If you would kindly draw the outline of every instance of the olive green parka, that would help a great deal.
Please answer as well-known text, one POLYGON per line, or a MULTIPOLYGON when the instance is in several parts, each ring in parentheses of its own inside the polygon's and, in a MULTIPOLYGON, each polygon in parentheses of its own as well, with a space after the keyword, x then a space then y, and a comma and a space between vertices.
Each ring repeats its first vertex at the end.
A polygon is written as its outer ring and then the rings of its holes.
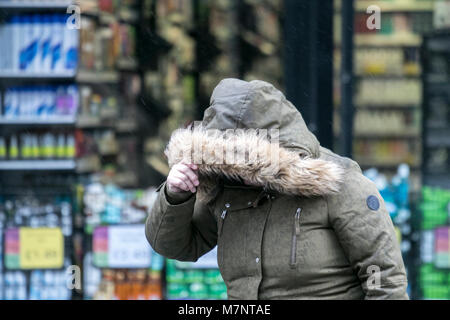
MULTIPOLYGON (((363 175, 357 163, 320 146, 316 138, 307 128, 298 110, 271 84, 261 81, 248 82, 236 79, 223 79, 214 90, 209 108, 205 112, 201 129, 180 129, 173 134, 166 151, 170 167, 183 160, 198 163, 200 183, 197 193, 168 193, 164 182, 159 188, 156 202, 149 214, 146 225, 146 237, 155 251, 169 258, 185 261, 195 261, 217 245, 219 268, 225 282, 229 299, 408 299, 406 273, 393 225, 382 198, 373 183, 363 175), (237 146, 257 150, 262 159, 245 165, 227 160, 216 164, 217 156, 226 151, 232 141, 237 146), (278 129, 276 140, 256 138, 254 133, 235 133, 237 129, 278 129), (189 158, 195 145, 200 146, 200 156, 189 158), (277 157, 276 167, 269 160, 269 148, 277 157)), ((241 153, 248 158, 248 151, 241 153)))

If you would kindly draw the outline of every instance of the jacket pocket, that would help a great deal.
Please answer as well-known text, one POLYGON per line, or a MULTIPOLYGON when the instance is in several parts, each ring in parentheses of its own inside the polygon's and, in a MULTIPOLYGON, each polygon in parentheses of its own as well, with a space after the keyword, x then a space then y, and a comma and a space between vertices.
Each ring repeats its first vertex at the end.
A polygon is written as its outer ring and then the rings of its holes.
POLYGON ((217 225, 218 265, 224 279, 225 280, 235 275, 245 272, 246 268, 246 262, 248 229, 250 216, 250 210, 252 207, 252 202, 245 199, 237 199, 233 202, 228 196, 225 203, 219 207, 216 214, 217 220, 217 225))
POLYGON ((300 234, 300 214, 302 209, 298 207, 294 215, 293 231, 292 236, 291 247, 290 258, 290 262, 289 264, 291 268, 295 268, 297 265, 297 241, 300 234))

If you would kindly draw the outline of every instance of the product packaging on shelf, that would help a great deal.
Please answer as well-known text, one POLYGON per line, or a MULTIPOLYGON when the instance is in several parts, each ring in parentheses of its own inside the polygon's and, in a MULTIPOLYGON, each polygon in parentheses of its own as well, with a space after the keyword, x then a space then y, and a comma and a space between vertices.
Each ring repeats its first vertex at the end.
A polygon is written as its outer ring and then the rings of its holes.
POLYGON ((72 209, 70 195, 52 195, 1 195, 0 200, 0 230, 4 236, 4 243, 0 242, 1 246, 0 254, 2 265, 0 269, 0 298, 8 300, 42 299, 49 300, 64 300, 71 299, 73 293, 67 286, 66 268, 71 265, 70 252, 66 249, 70 247, 69 243, 72 235, 72 209))
POLYGON ((6 119, 49 119, 61 117, 75 117, 78 107, 78 90, 76 85, 63 86, 33 86, 11 87, 6 90, 4 96, 4 103, 2 109, 2 116, 6 119))
POLYGON ((91 245, 85 255, 84 262, 85 267, 84 279, 86 287, 84 294, 85 299, 116 300, 139 300, 162 299, 162 283, 161 274, 163 266, 163 258, 151 249, 145 236, 145 221, 148 209, 155 200, 155 189, 146 190, 128 190, 122 189, 112 184, 91 183, 85 187, 85 191, 83 196, 85 223, 85 233, 92 236, 91 245))
POLYGON ((136 49, 136 44, 135 40, 136 34, 136 30, 134 25, 126 23, 121 23, 118 19, 106 25, 100 24, 90 17, 82 16, 81 21, 81 48, 80 65, 82 70, 95 71, 110 71, 116 68, 123 69, 132 69, 135 67, 136 49))
POLYGON ((449 235, 450 231, 449 221, 450 213, 450 190, 447 190, 435 187, 424 186, 422 189, 422 201, 420 205, 421 215, 421 238, 418 280, 421 292, 421 297, 425 299, 450 299, 450 239, 449 235))
POLYGON ((45 15, 35 14, 30 15, 14 15, 4 24, 0 25, 0 43, 10 43, 10 46, 2 46, 2 60, 0 64, 0 72, 7 72, 13 74, 37 74, 41 75, 60 74, 74 74, 77 67, 78 59, 78 30, 68 27, 68 15, 58 14, 45 15))
POLYGON ((75 140, 72 133, 62 132, 39 132, 27 131, 12 135, 8 137, 1 137, 1 141, 6 141, 6 146, 4 152, 0 150, 0 159, 15 160, 33 160, 42 159, 46 160, 65 159, 74 159, 76 151, 75 148, 75 140))
POLYGON ((180 299, 205 299, 222 300, 227 298, 227 291, 226 286, 221 276, 217 263, 217 248, 214 249, 202 257, 195 263, 182 262, 174 260, 166 259, 166 289, 167 299, 179 300, 180 299))

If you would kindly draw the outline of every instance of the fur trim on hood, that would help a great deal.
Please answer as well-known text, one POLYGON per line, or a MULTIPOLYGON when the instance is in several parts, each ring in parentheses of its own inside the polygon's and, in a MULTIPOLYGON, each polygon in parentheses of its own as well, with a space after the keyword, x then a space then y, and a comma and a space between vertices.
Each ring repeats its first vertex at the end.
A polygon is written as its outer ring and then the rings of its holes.
POLYGON ((271 190, 284 194, 311 197, 337 193, 343 178, 343 169, 333 162, 300 156, 300 152, 281 147, 276 143, 261 135, 255 130, 207 130, 201 126, 193 129, 178 129, 173 133, 165 152, 170 167, 181 162, 197 164, 200 183, 196 197, 206 199, 208 195, 217 184, 218 179, 225 178, 236 180, 242 179, 252 184, 262 186, 267 190, 271 190))

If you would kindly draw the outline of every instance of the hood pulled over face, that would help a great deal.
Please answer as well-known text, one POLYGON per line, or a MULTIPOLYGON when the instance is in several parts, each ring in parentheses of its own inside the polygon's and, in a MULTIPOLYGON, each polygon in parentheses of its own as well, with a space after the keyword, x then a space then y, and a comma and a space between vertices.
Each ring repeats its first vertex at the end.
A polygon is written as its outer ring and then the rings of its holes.
POLYGON ((292 148, 296 149, 301 153, 309 156, 315 158, 319 157, 319 143, 315 136, 309 131, 299 111, 295 108, 293 104, 286 99, 282 92, 269 83, 258 80, 248 82, 242 80, 229 78, 221 81, 214 89, 210 101, 210 107, 205 110, 203 121, 203 126, 207 129, 218 129, 222 130, 229 129, 279 129, 279 144, 285 148, 292 148))
POLYGON ((208 199, 206 195, 217 185, 217 180, 223 178, 247 181, 252 184, 284 194, 304 196, 320 196, 338 192, 343 176, 343 169, 333 162, 319 159, 319 143, 316 138, 308 129, 299 111, 286 99, 282 93, 269 83, 257 80, 248 82, 237 79, 224 79, 215 88, 211 97, 210 106, 205 112, 203 120, 200 125, 190 129, 178 129, 173 133, 165 152, 170 167, 182 161, 197 164, 200 182, 197 197, 208 199), (260 132, 277 132, 275 139, 260 133, 260 132))

